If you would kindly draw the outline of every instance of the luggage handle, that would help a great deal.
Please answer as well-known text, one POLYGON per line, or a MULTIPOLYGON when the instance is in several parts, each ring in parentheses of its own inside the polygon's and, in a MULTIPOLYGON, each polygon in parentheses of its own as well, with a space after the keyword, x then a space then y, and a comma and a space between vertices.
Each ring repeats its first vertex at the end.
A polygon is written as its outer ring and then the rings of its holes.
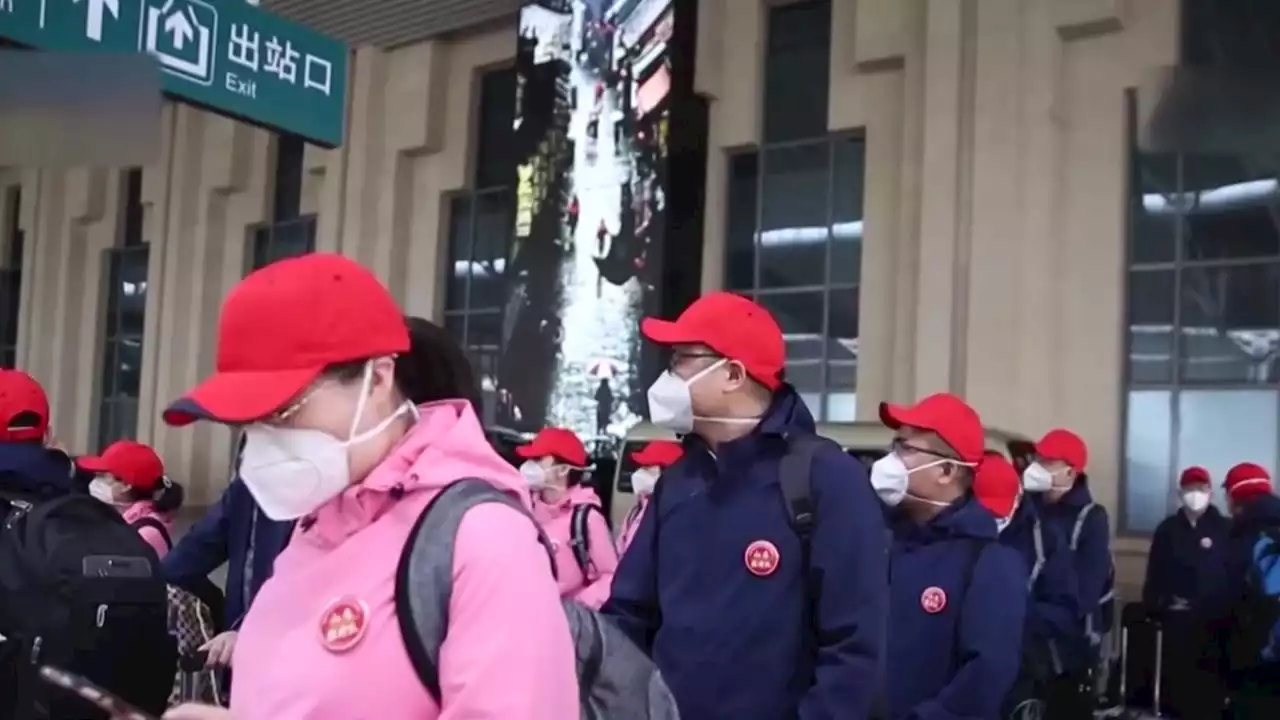
POLYGON ((198 650, 188 653, 184 653, 179 659, 179 669, 185 673, 192 673, 201 671, 205 669, 208 663, 208 651, 204 650, 198 650))

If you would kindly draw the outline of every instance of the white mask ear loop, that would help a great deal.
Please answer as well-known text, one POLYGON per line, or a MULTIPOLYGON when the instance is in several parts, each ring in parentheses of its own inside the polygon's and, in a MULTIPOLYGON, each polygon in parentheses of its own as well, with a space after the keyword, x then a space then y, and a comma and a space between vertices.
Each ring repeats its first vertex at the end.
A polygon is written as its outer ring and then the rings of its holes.
POLYGON ((349 430, 347 442, 354 442, 356 431, 360 423, 368 398, 371 388, 373 372, 373 361, 369 359, 366 363, 363 370, 361 391, 349 430))
POLYGON ((418 408, 408 400, 396 410, 372 428, 358 435, 356 433, 370 394, 373 377, 373 360, 370 360, 365 366, 360 395, 353 418, 346 445, 350 446, 358 444, 381 433, 394 422, 397 417, 407 412, 413 415, 415 423, 419 418, 418 408))
MULTIPOLYGON (((737 418, 693 415, 693 419, 701 421, 722 423, 727 424, 745 424, 752 425, 756 424, 760 421, 760 417, 748 418, 737 418)), ((722 358, 696 374, 685 382, 686 387, 691 387, 693 383, 729 362, 729 358, 722 358)))

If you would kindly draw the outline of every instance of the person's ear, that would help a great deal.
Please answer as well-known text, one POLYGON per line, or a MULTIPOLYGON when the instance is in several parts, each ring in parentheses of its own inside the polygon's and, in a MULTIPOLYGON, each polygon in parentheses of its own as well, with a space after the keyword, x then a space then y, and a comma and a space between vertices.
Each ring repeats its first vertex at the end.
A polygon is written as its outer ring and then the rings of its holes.
POLYGON ((749 381, 749 377, 746 372, 744 367, 741 363, 730 361, 725 365, 728 375, 724 388, 725 392, 731 392, 739 390, 749 381))

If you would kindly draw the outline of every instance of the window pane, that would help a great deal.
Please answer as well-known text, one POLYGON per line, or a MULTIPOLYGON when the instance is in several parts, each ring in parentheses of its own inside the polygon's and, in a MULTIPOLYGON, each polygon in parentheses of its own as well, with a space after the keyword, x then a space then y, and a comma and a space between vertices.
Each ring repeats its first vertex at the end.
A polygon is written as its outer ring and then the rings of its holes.
POLYGON ((117 290, 120 294, 118 301, 120 312, 118 333, 122 335, 141 335, 144 329, 149 252, 143 247, 118 250, 120 260, 118 267, 120 272, 117 290))
POLYGON ((1128 298, 1128 345, 1129 381, 1133 384, 1166 384, 1172 382, 1175 299, 1175 272, 1171 270, 1155 271, 1134 271, 1129 273, 1128 298))
POLYGON ((502 308, 505 302, 503 276, 513 225, 511 195, 505 191, 481 194, 476 199, 476 211, 473 241, 474 245, 474 254, 472 259, 469 310, 502 308))
POLYGON ((460 344, 465 345, 465 323, 466 317, 464 313, 446 311, 444 318, 444 325, 449 334, 460 344))
POLYGON ((1136 153, 1133 165, 1130 251, 1132 263, 1165 262, 1175 260, 1178 199, 1176 156, 1136 153))
POLYGON ((292 220, 277 223, 271 226, 268 231, 255 236, 255 242, 263 243, 264 247, 260 249, 255 248, 255 260, 260 260, 263 266, 286 258, 299 256, 314 251, 315 215, 310 215, 292 220))
MULTIPOLYGON (((1277 455, 1278 414, 1280 410, 1280 393, 1273 390, 1183 390, 1178 397, 1179 422, 1177 447, 1178 451, 1176 473, 1191 465, 1199 465, 1208 469, 1218 486, 1231 466, 1244 461, 1253 462, 1274 471, 1277 455)), ((1173 509, 1173 483, 1171 478, 1166 509, 1173 509)), ((1218 501, 1222 501, 1221 491, 1216 491, 1218 501)))
POLYGON ((1275 382, 1275 355, 1280 343, 1280 263, 1228 267, 1187 267, 1182 271, 1181 302, 1181 345, 1179 362, 1181 378, 1190 382, 1235 382, 1266 383, 1275 382))
POLYGON ((471 271, 471 205, 470 196, 460 195, 451 199, 449 211, 449 242, 448 261, 446 271, 446 309, 466 310, 467 281, 471 271))
POLYGON ((858 288, 830 290, 828 296, 830 318, 828 330, 827 361, 827 388, 825 420, 835 422, 852 422, 856 417, 856 378, 858 354, 859 314, 858 288))
POLYGON ((495 364, 500 347, 503 317, 501 312, 479 312, 469 314, 467 318, 467 332, 466 347, 474 354, 473 361, 476 365, 476 369, 480 370, 484 363, 495 364))
POLYGON ((141 245, 143 241, 142 172, 141 168, 125 172, 124 203, 124 234, 121 245, 128 247, 141 245))
POLYGON ((11 346, 16 345, 20 308, 20 297, 21 273, 20 269, 0 270, 0 343, 11 346))
POLYGON ((141 349, 141 340, 133 338, 123 340, 116 345, 116 353, 115 357, 117 376, 114 389, 115 396, 128 396, 136 399, 139 395, 140 381, 141 349))
POLYGON ((752 151, 733 155, 728 158, 727 214, 726 226, 725 277, 726 288, 733 290, 753 289, 754 285, 755 238, 758 206, 757 201, 759 169, 758 152, 752 151))
POLYGON ((1274 257, 1280 254, 1280 235, 1277 231, 1277 221, 1280 217, 1280 194, 1277 190, 1277 166, 1261 157, 1199 156, 1188 155, 1184 158, 1181 202, 1185 211, 1184 260, 1257 257, 1274 257))
POLYGON ((100 395, 102 399, 109 399, 115 394, 117 371, 116 347, 117 343, 113 342, 108 342, 104 344, 101 364, 100 395))
POLYGON ((112 417, 109 427, 109 436, 103 438, 100 446, 105 447, 115 441, 123 439, 134 439, 137 429, 137 400, 119 399, 111 403, 108 407, 112 417))
POLYGON ((269 225, 263 225, 254 228, 251 232, 250 243, 251 262, 249 266, 250 271, 262 268, 271 262, 270 258, 271 238, 273 226, 269 225))
POLYGON ((833 151, 833 195, 832 200, 833 236, 829 274, 831 283, 836 284, 859 282, 863 230, 865 161, 865 142, 860 138, 843 138, 835 141, 833 151))
POLYGON ((827 130, 828 96, 831 26, 831 4, 829 0, 812 0, 769 9, 767 21, 767 43, 764 70, 765 77, 764 136, 766 142, 778 142, 826 135, 827 130))
POLYGON ((1165 516, 1172 479, 1170 464, 1172 439, 1171 390, 1140 390, 1129 392, 1127 400, 1125 451, 1125 516, 1127 530, 1138 532, 1151 532, 1165 516))
POLYGON ((823 322, 825 291, 762 294, 756 299, 775 316, 782 330, 786 344, 786 378, 801 394, 815 416, 821 413, 821 398, 823 390, 823 345, 826 341, 823 322))
POLYGON ((516 97, 515 70, 505 69, 485 73, 480 82, 480 117, 477 142, 475 187, 481 189, 493 187, 506 187, 513 184, 516 164, 514 150, 515 133, 513 129, 516 97))
POLYGON ((760 241, 760 288, 768 288, 824 285, 826 278, 826 255, 828 239, 828 144, 825 140, 816 144, 766 151, 764 159, 762 230, 760 241))
POLYGON ((297 217, 300 211, 301 192, 305 149, 305 143, 301 137, 283 132, 277 137, 273 205, 273 220, 277 222, 297 217))

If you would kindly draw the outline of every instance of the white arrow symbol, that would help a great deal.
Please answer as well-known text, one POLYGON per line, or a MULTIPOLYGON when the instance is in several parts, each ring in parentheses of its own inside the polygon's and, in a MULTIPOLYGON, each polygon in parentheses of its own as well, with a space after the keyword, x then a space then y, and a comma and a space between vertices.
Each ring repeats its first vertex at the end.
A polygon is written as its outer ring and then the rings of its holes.
POLYGON ((181 51, 187 42, 194 39, 195 31, 192 23, 185 13, 179 12, 168 17, 164 24, 164 31, 171 35, 175 49, 181 51))
MULTIPOLYGON (((113 18, 119 19, 119 0, 85 0, 87 7, 86 36, 95 41, 101 42, 104 17, 104 9, 110 12, 113 18)), ((72 0, 78 4, 82 0, 72 0)))

